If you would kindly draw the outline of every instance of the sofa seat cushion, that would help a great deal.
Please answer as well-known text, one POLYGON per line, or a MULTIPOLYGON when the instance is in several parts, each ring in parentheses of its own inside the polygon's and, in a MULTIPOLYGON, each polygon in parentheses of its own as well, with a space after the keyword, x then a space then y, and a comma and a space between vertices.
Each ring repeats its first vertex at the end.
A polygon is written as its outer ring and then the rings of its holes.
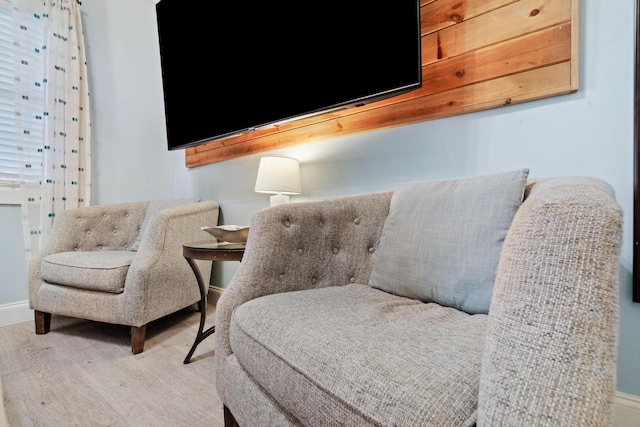
POLYGON ((469 314, 433 303, 426 303, 390 294, 362 284, 340 286, 276 294, 252 300, 238 307, 233 313, 230 328, 231 347, 239 363, 256 382, 263 388, 287 411, 306 425, 400 425, 404 426, 439 425, 471 426, 476 419, 481 359, 487 316, 469 314))
POLYGON ((136 252, 126 251, 75 251, 71 252, 62 252, 49 255, 44 258, 41 265, 41 276, 47 282, 54 284, 89 290, 114 293, 119 293, 123 292, 127 273, 130 265, 136 256, 136 252))

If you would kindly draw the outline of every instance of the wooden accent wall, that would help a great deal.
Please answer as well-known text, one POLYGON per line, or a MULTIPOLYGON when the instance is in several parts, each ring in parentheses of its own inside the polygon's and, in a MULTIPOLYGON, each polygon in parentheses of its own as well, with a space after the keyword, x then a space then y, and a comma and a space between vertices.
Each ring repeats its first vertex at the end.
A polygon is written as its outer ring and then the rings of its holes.
POLYGON ((578 89, 578 0, 421 0, 422 62, 423 84, 421 89, 385 100, 359 107, 300 120, 238 136, 230 137, 186 149, 186 167, 192 167, 222 161, 245 155, 333 137, 412 123, 509 105, 573 92, 578 89))

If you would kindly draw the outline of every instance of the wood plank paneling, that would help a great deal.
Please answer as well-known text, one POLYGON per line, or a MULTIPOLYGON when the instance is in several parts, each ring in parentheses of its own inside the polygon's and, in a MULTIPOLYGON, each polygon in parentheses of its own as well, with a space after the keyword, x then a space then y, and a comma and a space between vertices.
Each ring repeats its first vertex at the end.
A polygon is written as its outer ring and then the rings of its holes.
POLYGON ((578 89, 578 0, 421 0, 423 75, 423 87, 412 92, 357 108, 348 109, 265 128, 247 134, 230 137, 186 149, 186 167, 193 167, 286 146, 321 140, 326 138, 429 120, 569 93, 578 89))
MULTIPOLYGON (((567 0, 521 0, 514 3, 477 17, 470 19, 452 27, 447 28, 425 37, 431 38, 435 37, 437 45, 437 56, 436 61, 445 59, 531 33, 537 31, 571 22, 571 2, 567 0)), ((428 58, 426 63, 423 57, 423 64, 434 62, 433 58, 428 58)))
POLYGON ((430 83, 419 90, 423 96, 515 73, 571 60, 571 25, 566 25, 533 33, 501 43, 454 57, 447 61, 440 61, 429 67, 423 67, 423 80, 430 83))
POLYGON ((421 30, 423 35, 431 33, 456 24, 515 2, 519 0, 439 0, 431 7, 427 8, 425 7, 421 8, 421 30))

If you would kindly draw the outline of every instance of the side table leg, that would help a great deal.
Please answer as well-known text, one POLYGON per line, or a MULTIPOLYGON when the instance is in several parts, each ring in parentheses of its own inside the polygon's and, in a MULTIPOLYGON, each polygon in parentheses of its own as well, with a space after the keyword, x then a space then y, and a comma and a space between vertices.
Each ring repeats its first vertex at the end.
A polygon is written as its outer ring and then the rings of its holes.
POLYGON ((198 305, 201 314, 200 317, 200 322, 198 332, 195 340, 183 363, 188 364, 198 344, 210 335, 215 332, 215 325, 205 331, 204 330, 205 321, 206 321, 207 306, 205 286, 201 273, 194 260, 190 258, 184 257, 189 264, 194 273, 199 287, 201 299, 198 305))

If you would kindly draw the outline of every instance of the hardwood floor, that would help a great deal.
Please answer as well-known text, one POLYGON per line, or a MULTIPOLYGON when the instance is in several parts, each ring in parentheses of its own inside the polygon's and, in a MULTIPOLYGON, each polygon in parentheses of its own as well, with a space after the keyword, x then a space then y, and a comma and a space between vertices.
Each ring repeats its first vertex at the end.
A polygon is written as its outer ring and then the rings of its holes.
MULTIPOLYGON (((31 426, 223 426, 223 406, 215 390, 215 376, 213 370, 213 337, 208 338, 199 345, 190 364, 183 364, 183 360, 197 334, 199 316, 194 306, 148 325, 144 352, 136 355, 131 354, 130 328, 55 315, 51 319, 51 331, 45 335, 35 335, 33 321, 0 328, 0 374, 8 420, 12 427, 31 426)), ((206 327, 213 325, 215 306, 209 305, 206 327)))

